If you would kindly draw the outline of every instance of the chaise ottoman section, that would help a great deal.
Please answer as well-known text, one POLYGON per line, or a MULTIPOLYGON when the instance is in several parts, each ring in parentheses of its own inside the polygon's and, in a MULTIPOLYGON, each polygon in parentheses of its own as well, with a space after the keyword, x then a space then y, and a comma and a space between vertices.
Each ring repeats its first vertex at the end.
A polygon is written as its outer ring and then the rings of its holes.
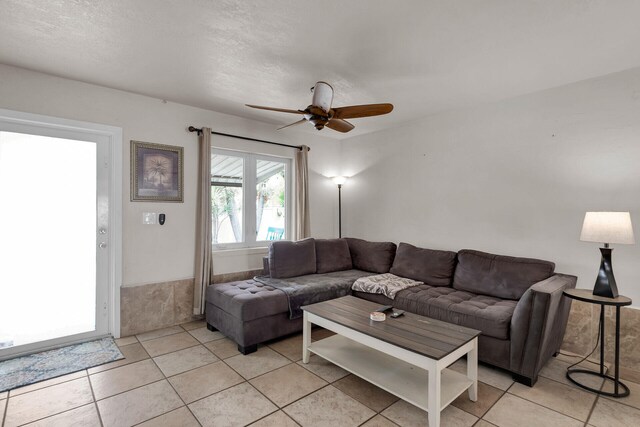
POLYGON ((239 351, 245 354, 251 353, 257 349, 257 344, 301 329, 301 318, 296 322, 290 320, 287 296, 282 291, 254 280, 246 280, 212 285, 208 286, 206 296, 207 305, 206 310, 206 318, 209 329, 217 329, 237 343, 239 351))
POLYGON ((288 312, 288 301, 285 294, 280 290, 252 279, 248 280, 211 285, 207 289, 206 300, 234 317, 244 320, 251 320, 276 314, 288 312))

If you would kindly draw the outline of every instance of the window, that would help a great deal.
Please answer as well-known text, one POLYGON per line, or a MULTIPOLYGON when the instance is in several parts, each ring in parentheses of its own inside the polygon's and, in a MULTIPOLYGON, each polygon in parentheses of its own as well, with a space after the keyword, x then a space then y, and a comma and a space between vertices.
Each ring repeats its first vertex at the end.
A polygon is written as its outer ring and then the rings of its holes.
POLYGON ((215 248, 263 246, 265 241, 286 239, 289 233, 289 219, 290 159, 226 150, 212 149, 211 179, 212 217, 212 242, 215 248))

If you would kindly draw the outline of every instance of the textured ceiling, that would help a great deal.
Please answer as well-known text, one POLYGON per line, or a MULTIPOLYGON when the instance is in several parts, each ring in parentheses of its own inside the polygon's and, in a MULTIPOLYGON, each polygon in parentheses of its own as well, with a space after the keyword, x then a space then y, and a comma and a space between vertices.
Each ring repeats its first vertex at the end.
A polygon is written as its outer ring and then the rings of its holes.
MULTIPOLYGON (((404 0, 299 1, 271 0, 180 0, 0 0, 0 62, 12 65, 200 107, 280 125, 297 120, 296 116, 248 109, 242 105, 248 103, 298 109, 310 104, 309 88, 318 80, 330 82, 335 88, 334 106, 381 102, 395 103, 395 110, 388 116, 352 120, 357 129, 344 135, 325 128, 322 135, 341 138, 382 129, 437 112, 502 99, 640 66, 640 1, 538 0, 404 0)), ((300 132, 302 126, 281 132, 300 132)))

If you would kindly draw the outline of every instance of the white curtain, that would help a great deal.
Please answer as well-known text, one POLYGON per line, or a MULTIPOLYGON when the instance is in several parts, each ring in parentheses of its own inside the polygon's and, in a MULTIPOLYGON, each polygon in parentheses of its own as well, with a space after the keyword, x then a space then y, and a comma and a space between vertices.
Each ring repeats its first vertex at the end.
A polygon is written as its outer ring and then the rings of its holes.
POLYGON ((311 236, 310 227, 309 198, 308 154, 309 148, 304 144, 296 154, 296 177, 295 188, 296 194, 295 219, 296 227, 294 239, 299 240, 311 236))
POLYGON ((194 314, 198 315, 204 313, 205 305, 205 294, 207 286, 210 284, 212 275, 212 236, 211 213, 211 128, 204 127, 198 138, 199 146, 197 200, 196 237, 195 260, 194 314))

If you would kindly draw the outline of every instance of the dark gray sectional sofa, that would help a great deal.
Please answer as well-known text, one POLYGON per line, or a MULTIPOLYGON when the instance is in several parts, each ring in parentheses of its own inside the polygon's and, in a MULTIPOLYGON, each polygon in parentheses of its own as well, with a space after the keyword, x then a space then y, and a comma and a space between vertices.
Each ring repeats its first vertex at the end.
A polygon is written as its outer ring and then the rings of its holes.
POLYGON ((410 312, 480 330, 479 359, 484 362, 511 371, 516 381, 533 386, 541 368, 559 349, 564 335, 570 308, 570 300, 562 297, 563 291, 576 285, 577 277, 554 272, 554 263, 542 260, 496 255, 467 249, 456 252, 418 248, 407 243, 373 242, 351 238, 341 239, 307 239, 296 242, 275 242, 271 245, 269 257, 265 262, 265 274, 251 280, 210 285, 207 290, 206 320, 210 329, 217 329, 238 343, 239 350, 245 354, 257 350, 257 344, 301 330, 302 324, 300 306, 350 294, 410 312), (382 295, 351 291, 351 286, 358 277, 388 272, 425 283, 400 291, 393 300, 382 295))

